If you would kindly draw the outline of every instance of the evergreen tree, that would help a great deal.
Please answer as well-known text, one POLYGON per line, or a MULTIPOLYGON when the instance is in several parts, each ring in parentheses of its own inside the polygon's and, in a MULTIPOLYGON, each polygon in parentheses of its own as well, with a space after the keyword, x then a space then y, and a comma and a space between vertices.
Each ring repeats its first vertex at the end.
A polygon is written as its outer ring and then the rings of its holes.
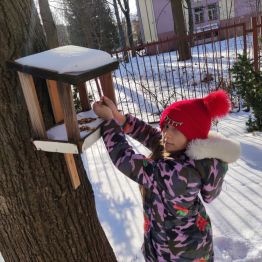
POLYGON ((113 14, 109 6, 108 5, 107 1, 101 0, 97 0, 94 11, 96 19, 95 18, 94 24, 95 28, 94 32, 96 33, 95 41, 98 48, 106 51, 110 51, 118 46, 119 40, 118 38, 117 27, 113 18, 113 14))
POLYGON ((65 0, 65 6, 66 8, 65 17, 68 23, 70 39, 72 44, 77 45, 109 51, 117 47, 118 43, 118 38, 117 29, 113 17, 112 13, 108 5, 107 1, 103 0, 98 0, 94 1, 90 0, 65 0))
POLYGON ((254 116, 254 118, 250 118, 247 123, 248 129, 249 131, 258 130, 262 130, 262 75, 261 71, 256 72, 253 65, 252 61, 248 58, 246 54, 240 55, 239 53, 237 62, 233 66, 231 70, 233 78, 233 84, 236 89, 238 94, 244 99, 248 106, 252 107, 254 116))

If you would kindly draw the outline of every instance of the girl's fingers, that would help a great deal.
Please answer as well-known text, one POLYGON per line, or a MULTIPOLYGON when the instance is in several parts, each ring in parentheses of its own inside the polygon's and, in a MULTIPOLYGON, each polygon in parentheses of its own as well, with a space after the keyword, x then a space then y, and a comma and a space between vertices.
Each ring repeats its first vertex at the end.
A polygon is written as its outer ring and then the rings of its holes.
POLYGON ((108 98, 104 96, 102 98, 103 103, 106 104, 107 104, 108 100, 108 98))

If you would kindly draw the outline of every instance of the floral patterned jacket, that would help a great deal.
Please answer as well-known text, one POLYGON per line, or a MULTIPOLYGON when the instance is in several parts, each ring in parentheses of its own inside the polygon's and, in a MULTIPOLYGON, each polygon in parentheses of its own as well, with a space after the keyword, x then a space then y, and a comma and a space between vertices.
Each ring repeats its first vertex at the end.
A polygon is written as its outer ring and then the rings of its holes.
POLYGON ((123 129, 113 120, 106 122, 102 129, 102 133, 103 139, 109 154, 115 166, 123 173, 131 179, 143 186, 146 190, 145 198, 143 202, 144 214, 144 243, 142 249, 144 254, 145 260, 154 262, 171 261, 183 262, 190 261, 213 261, 212 230, 210 220, 206 212, 203 204, 199 196, 200 193, 204 201, 209 203, 217 197, 221 190, 224 176, 228 167, 227 163, 217 159, 207 158, 200 160, 192 160, 186 155, 184 151, 176 153, 167 158, 162 158, 156 161, 152 160, 141 154, 135 153, 133 149, 128 143, 125 137, 125 133, 137 140, 151 150, 161 137, 161 131, 130 115, 127 115, 127 120, 123 129))

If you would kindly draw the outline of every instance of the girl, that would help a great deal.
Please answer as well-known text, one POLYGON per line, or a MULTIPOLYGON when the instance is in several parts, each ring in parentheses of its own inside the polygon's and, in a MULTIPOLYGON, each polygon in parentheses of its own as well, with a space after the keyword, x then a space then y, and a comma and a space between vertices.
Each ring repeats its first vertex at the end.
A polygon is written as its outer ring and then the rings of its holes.
POLYGON ((110 157, 117 168, 130 178, 140 184, 143 188, 144 232, 144 243, 142 248, 145 260, 153 262, 172 261, 182 262, 191 261, 214 261, 211 223, 204 206, 199 196, 199 192, 204 202, 210 203, 217 197, 221 190, 224 177, 228 167, 227 163, 236 161, 240 153, 239 144, 233 142, 220 136, 212 134, 208 136, 212 120, 226 115, 230 109, 230 103, 227 95, 224 91, 220 90, 210 94, 205 98, 186 100, 173 103, 163 111, 160 121, 161 132, 129 114, 125 116, 118 112, 117 108, 111 100, 105 97, 94 104, 93 109, 98 116, 108 120, 102 128, 102 136, 110 157), (143 144, 153 152, 152 156, 148 158, 140 154, 136 154, 125 138, 126 133, 143 144))

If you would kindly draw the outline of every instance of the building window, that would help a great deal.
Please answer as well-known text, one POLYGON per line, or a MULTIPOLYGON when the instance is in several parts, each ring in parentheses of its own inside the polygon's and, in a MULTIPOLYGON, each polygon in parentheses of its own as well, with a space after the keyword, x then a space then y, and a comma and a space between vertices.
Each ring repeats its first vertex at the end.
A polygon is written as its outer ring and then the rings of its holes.
POLYGON ((208 19, 209 21, 213 20, 217 20, 218 18, 218 11, 217 4, 210 4, 212 5, 208 5, 208 19))
POLYGON ((204 21, 204 8, 202 7, 198 7, 194 9, 195 20, 195 24, 203 23, 204 21))

